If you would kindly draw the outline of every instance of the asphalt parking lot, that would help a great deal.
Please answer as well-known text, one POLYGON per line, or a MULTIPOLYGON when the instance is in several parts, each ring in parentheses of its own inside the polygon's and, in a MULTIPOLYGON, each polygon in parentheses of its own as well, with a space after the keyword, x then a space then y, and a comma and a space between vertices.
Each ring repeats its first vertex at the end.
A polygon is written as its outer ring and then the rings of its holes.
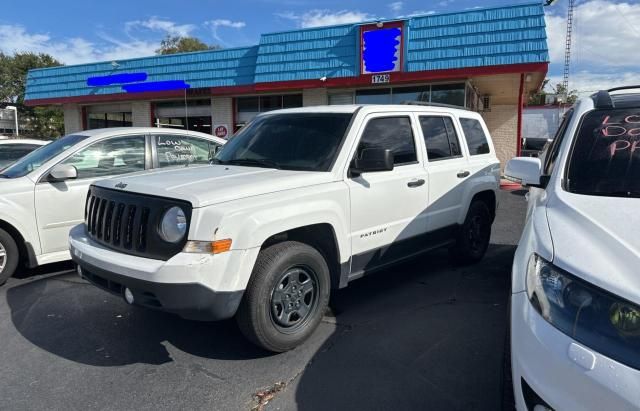
POLYGON ((512 256, 521 231, 525 207, 524 192, 500 192, 500 207, 488 255, 479 265, 463 267, 456 266, 445 251, 436 252, 357 281, 334 295, 330 312, 310 341, 298 349, 279 355, 265 353, 245 341, 232 321, 205 323, 186 321, 171 315, 136 308, 85 283, 69 270, 70 264, 60 264, 22 273, 0 290, 0 409, 17 410, 166 409, 248 410, 261 408, 256 394, 262 394, 265 410, 389 409, 474 410, 500 410, 502 403, 503 359, 512 256))

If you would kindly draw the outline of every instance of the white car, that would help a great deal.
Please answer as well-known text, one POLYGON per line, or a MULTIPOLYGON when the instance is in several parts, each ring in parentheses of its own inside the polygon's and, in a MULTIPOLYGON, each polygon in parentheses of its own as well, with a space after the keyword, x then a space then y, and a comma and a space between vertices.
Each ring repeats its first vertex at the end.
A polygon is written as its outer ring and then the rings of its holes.
POLYGON ((88 187, 98 179, 149 169, 192 164, 207 164, 216 151, 226 141, 213 136, 195 132, 156 128, 112 128, 85 131, 63 137, 28 154, 0 172, 0 285, 11 276, 21 261, 30 267, 69 259, 68 244, 68 235, 70 228, 83 221, 85 201, 88 187))
POLYGON ((4 168, 22 157, 40 147, 49 143, 50 141, 46 140, 28 139, 0 139, 0 171, 4 168))
POLYGON ((542 160, 535 158, 515 158, 507 164, 505 175, 529 186, 527 221, 515 256, 511 302, 511 363, 517 410, 640 410, 640 95, 623 91, 633 87, 624 87, 598 93, 581 100, 567 114, 553 142, 542 160))
POLYGON ((219 165, 168 172, 158 171, 99 182, 90 187, 85 224, 75 227, 70 234, 71 253, 82 277, 136 305, 172 312, 189 319, 214 320, 236 316, 242 332, 255 344, 272 351, 288 351, 309 337, 321 320, 331 288, 340 288, 369 272, 438 247, 451 247, 459 261, 474 262, 482 258, 486 251, 495 214, 500 168, 486 125, 478 113, 457 108, 409 105, 312 107, 269 112, 257 117, 226 144, 213 160, 219 165))

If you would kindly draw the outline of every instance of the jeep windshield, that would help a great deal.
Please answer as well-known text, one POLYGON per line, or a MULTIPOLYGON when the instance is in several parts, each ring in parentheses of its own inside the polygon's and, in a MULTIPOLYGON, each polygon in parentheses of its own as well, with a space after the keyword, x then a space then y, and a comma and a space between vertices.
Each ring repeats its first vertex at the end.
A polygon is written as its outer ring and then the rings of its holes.
POLYGON ((579 194, 618 197, 640 197, 640 108, 628 109, 618 109, 596 110, 586 114, 582 120, 572 151, 568 165, 566 187, 568 191, 579 194))
POLYGON ((338 154, 353 115, 352 113, 287 113, 259 116, 232 138, 223 147, 213 159, 213 163, 292 170, 313 171, 329 171, 338 154))
POLYGON ((64 151, 81 141, 87 138, 87 136, 79 135, 67 135, 51 143, 41 147, 31 152, 0 172, 0 178, 16 178, 24 176, 29 173, 38 169, 43 164, 64 151))

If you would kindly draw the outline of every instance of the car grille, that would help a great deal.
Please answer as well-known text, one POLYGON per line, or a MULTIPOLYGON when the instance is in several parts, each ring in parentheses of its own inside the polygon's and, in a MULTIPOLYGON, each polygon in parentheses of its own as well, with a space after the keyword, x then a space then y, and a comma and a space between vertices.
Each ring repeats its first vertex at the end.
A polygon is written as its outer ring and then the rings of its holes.
POLYGON ((93 240, 107 247, 127 254, 162 260, 167 260, 182 250, 186 241, 186 236, 179 243, 168 243, 161 238, 158 233, 158 227, 165 211, 174 206, 181 207, 187 218, 187 233, 190 220, 192 207, 190 203, 183 201, 91 186, 87 195, 85 211, 85 225, 87 233, 93 240))

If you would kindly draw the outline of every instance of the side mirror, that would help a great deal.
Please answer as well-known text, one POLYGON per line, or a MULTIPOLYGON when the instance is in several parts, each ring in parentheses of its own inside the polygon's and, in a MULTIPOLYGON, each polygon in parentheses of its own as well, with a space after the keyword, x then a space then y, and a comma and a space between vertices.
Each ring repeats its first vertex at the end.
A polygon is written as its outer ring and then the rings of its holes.
POLYGON ((505 170, 505 176, 509 179, 519 182, 524 185, 528 186, 541 187, 541 182, 542 164, 540 159, 536 157, 517 157, 508 161, 505 170))
POLYGON ((394 156, 390 149, 372 148, 363 149, 360 155, 360 158, 355 158, 354 161, 352 171, 358 173, 370 172, 391 171, 394 167, 394 156))
POLYGON ((48 179, 49 182, 60 182, 65 181, 71 179, 77 179, 77 171, 76 167, 72 165, 59 164, 52 168, 49 174, 48 179))

